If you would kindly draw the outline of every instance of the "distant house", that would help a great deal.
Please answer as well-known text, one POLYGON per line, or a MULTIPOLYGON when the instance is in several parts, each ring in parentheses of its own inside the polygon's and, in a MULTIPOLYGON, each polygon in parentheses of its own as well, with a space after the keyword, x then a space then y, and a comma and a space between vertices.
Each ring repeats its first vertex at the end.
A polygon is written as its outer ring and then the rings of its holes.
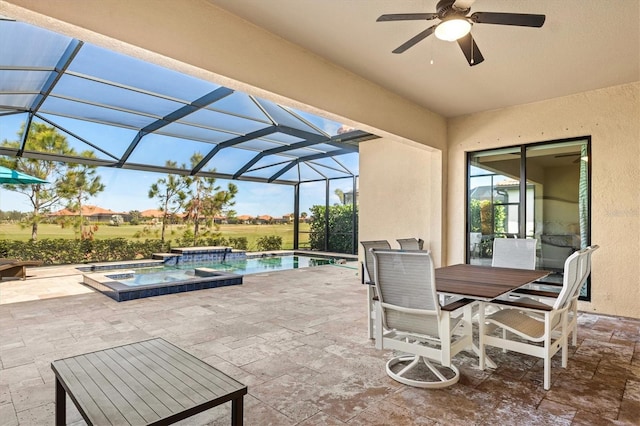
POLYGON ((293 213, 289 214, 286 214, 279 218, 273 218, 273 222, 275 223, 282 224, 288 224, 293 222, 294 218, 294 217, 293 213))
POLYGON ((253 220, 253 217, 249 215, 242 215, 236 217, 237 223, 246 224, 251 224, 253 220))
POLYGON ((259 224, 268 224, 272 223, 273 219, 273 217, 269 215, 261 215, 256 218, 256 223, 259 224))
MULTIPOLYGON (((130 216, 128 212, 117 212, 97 206, 89 205, 84 205, 82 208, 82 216, 92 222, 110 222, 114 216, 121 216, 126 221, 130 220, 130 216)), ((67 208, 65 208, 58 211, 48 214, 48 217, 54 219, 61 218, 76 217, 80 215, 80 211, 73 211, 67 208)))
POLYGON ((165 213, 161 210, 157 209, 149 209, 140 212, 141 217, 148 219, 153 218, 160 219, 158 218, 163 218, 164 214, 165 213))

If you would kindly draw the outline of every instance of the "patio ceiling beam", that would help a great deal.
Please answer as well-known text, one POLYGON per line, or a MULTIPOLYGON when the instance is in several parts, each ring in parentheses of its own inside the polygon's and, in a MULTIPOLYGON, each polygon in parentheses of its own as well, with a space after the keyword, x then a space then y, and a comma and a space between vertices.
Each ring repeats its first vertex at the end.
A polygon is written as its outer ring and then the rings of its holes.
POLYGON ((171 113, 161 119, 149 124, 140 130, 123 155, 118 163, 118 167, 122 167, 126 162, 140 141, 144 136, 170 124, 227 96, 233 93, 233 90, 225 87, 219 87, 219 88, 186 105, 171 113))
MULTIPOLYGON (((281 146, 263 151, 254 157, 237 171, 233 176, 236 179, 248 170, 255 164, 264 157, 292 150, 303 148, 314 145, 326 140, 323 136, 310 134, 308 135, 312 137, 303 141, 281 146)), ((298 136, 298 132, 290 127, 278 125, 277 130, 282 133, 298 136)))
POLYGON ((204 156, 202 160, 192 169, 191 174, 192 176, 198 173, 220 150, 226 148, 243 143, 244 142, 262 137, 277 132, 277 126, 273 126, 270 126, 223 142, 218 143, 208 154, 204 156))
POLYGON ((44 117, 39 114, 35 114, 35 116, 44 121, 48 123, 52 126, 63 131, 64 132, 77 139, 98 151, 110 157, 117 162, 118 157, 112 154, 98 146, 90 142, 82 137, 44 117))
POLYGON ((312 162, 305 162, 305 163, 307 166, 308 167, 314 171, 326 180, 328 178, 325 174, 321 172, 315 167, 314 166, 312 162))
MULTIPOLYGON (((28 158, 48 161, 52 161, 66 163, 83 164, 91 166, 114 166, 118 163, 114 162, 116 161, 97 158, 92 158, 64 155, 53 153, 34 151, 24 151, 20 156, 24 158, 28 158)), ((0 155, 4 155, 14 157, 18 157, 18 149, 12 148, 0 147, 0 155)))
POLYGON ((310 155, 309 156, 301 157, 292 161, 287 165, 273 175, 268 179, 268 182, 271 182, 276 179, 289 170, 297 164, 322 158, 346 154, 353 152, 349 149, 341 149, 329 152, 310 155))
MULTIPOLYGON (((126 169, 163 173, 176 174, 185 176, 190 175, 191 171, 186 169, 169 168, 165 166, 134 163, 127 163, 121 168, 126 169)), ((197 175, 199 176, 220 179, 230 180, 233 178, 230 174, 214 172, 202 172, 197 175)), ((251 177, 244 177, 244 176, 237 180, 261 183, 267 183, 267 178, 251 177)), ((294 185, 299 182, 295 182, 287 181, 281 180, 283 181, 275 181, 270 183, 274 183, 288 185, 294 185)))
MULTIPOLYGON (((29 108, 29 109, 32 114, 37 112, 49 95, 73 60, 83 45, 83 42, 75 39, 72 39, 59 59, 53 71, 51 71, 39 94, 35 98, 29 108)), ((24 132, 18 153, 18 156, 21 156, 25 147, 31 124, 31 118, 25 127, 24 132)))
MULTIPOLYGON (((95 119, 72 114, 64 114, 59 112, 46 110, 41 110, 39 114, 46 114, 59 117, 69 118, 82 121, 122 128, 130 130, 139 131, 140 128, 132 125, 103 120, 95 119)), ((160 130, 153 133, 171 137, 208 143, 212 143, 211 139, 207 139, 183 135, 177 135, 173 133, 164 132, 160 130)), ((191 123, 185 124, 191 127, 195 127, 206 130, 210 130, 235 136, 241 135, 239 133, 228 130, 214 128, 200 124, 191 123)), ((148 114, 107 107, 108 108, 122 111, 143 116, 155 118, 159 116, 153 116, 148 114)), ((11 112, 13 113, 29 112, 25 110, 23 111, 11 112)), ((103 106, 104 105, 94 104, 95 105, 103 106)))
MULTIPOLYGON (((315 162, 316 161, 307 161, 307 164, 310 165, 312 164, 316 166, 335 171, 339 173, 344 173, 349 175, 350 176, 354 175, 351 171, 344 167, 338 168, 339 167, 334 167, 327 165, 315 162)), ((336 161, 333 157, 332 160, 336 161)))

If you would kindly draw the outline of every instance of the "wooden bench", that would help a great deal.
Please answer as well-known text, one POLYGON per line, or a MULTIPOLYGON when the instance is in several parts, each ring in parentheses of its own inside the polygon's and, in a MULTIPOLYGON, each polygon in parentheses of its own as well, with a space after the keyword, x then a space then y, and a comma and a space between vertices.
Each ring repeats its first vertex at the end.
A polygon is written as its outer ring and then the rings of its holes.
POLYGON ((161 338, 148 340, 54 361, 51 365, 56 377, 56 425, 66 425, 66 394, 70 397, 88 425, 114 425, 118 424, 145 425, 168 425, 229 401, 232 401, 232 425, 243 425, 243 398, 247 393, 247 387, 211 366, 161 338))

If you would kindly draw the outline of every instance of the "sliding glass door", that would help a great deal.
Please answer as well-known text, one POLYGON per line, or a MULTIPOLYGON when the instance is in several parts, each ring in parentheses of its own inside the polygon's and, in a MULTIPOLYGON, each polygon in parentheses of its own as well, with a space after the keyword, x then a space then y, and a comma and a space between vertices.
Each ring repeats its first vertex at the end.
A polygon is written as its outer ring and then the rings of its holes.
MULTIPOLYGON (((552 271, 547 280, 561 282, 564 261, 574 251, 587 246, 590 241, 590 171, 589 167, 590 139, 586 137, 564 141, 518 146, 501 149, 468 153, 467 239, 467 262, 473 264, 491 264, 493 239, 498 238, 534 238, 538 241, 537 268, 552 271)), ((588 295, 585 287, 583 296, 588 295)))

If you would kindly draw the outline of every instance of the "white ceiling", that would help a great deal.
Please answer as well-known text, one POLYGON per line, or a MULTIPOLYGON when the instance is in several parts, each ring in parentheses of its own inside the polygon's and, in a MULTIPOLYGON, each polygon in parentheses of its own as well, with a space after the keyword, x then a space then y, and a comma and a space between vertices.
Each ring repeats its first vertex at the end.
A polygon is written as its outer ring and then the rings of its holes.
POLYGON ((533 28, 483 24, 475 24, 471 32, 486 61, 470 68, 458 44, 437 40, 433 34, 402 54, 392 54, 392 50, 438 21, 375 22, 380 15, 390 13, 435 13, 436 0, 208 0, 214 4, 242 18, 446 117, 452 117, 537 101, 640 80, 640 0, 476 0, 470 11, 530 13, 547 15, 543 28, 533 28))

